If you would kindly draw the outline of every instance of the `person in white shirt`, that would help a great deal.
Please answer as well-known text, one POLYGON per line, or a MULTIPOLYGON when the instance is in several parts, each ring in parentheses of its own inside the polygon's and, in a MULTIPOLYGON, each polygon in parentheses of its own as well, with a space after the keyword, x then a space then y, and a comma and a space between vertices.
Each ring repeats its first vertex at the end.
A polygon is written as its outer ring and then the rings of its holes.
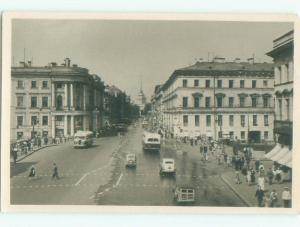
POLYGON ((285 187, 283 192, 282 193, 283 207, 286 208, 290 208, 291 206, 291 193, 288 187, 285 187))

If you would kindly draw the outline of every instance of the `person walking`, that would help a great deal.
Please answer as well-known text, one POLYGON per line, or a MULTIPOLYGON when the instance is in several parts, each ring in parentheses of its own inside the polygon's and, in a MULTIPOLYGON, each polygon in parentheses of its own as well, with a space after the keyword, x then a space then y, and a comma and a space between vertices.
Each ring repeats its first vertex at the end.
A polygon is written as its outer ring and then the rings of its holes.
POLYGON ((278 195, 278 194, 274 188, 270 194, 270 207, 277 207, 278 195))
POLYGON ((264 192, 265 189, 264 184, 265 180, 264 176, 261 176, 261 174, 258 178, 258 184, 262 191, 263 190, 264 192))
POLYGON ((267 173, 268 181, 269 185, 272 185, 274 176, 274 174, 271 168, 270 167, 267 173))
POLYGON ((30 169, 29 173, 29 177, 28 175, 29 179, 31 179, 35 178, 36 174, 36 170, 34 164, 30 169))
POLYGON ((56 164, 57 163, 53 163, 53 171, 52 180, 55 179, 59 179, 58 170, 58 168, 56 164))
POLYGON ((280 184, 282 179, 281 174, 282 172, 280 168, 278 167, 275 172, 275 180, 278 181, 276 182, 280 184))
POLYGON ((13 146, 12 151, 12 153, 14 164, 16 164, 18 155, 18 150, 16 146, 13 146))
POLYGON ((255 197, 257 198, 258 206, 259 207, 263 207, 264 196, 264 192, 259 186, 258 184, 258 187, 255 193, 255 197))
POLYGON ((240 175, 238 169, 235 173, 235 178, 236 184, 241 184, 242 183, 240 179, 240 175))
POLYGON ((282 193, 283 207, 286 208, 290 208, 291 206, 291 195, 290 191, 288 187, 284 187, 284 191, 282 193))

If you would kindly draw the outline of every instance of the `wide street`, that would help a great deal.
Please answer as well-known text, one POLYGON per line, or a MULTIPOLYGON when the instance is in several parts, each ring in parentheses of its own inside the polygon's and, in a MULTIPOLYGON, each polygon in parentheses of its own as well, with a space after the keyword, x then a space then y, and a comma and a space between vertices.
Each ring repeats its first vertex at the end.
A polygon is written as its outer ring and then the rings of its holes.
POLYGON ((204 163, 201 159, 198 148, 194 147, 194 151, 183 152, 180 146, 176 148, 172 140, 168 140, 164 143, 160 152, 143 152, 141 142, 143 129, 139 126, 135 128, 131 126, 124 137, 107 137, 96 139, 93 147, 86 149, 74 149, 71 141, 61 145, 45 148, 19 162, 11 167, 11 204, 44 204, 113 205, 147 205, 151 206, 160 205, 176 205, 173 201, 173 190, 176 184, 190 184, 196 188, 196 201, 193 205, 202 206, 246 206, 221 179, 220 174, 227 170, 222 166, 218 166, 215 160, 204 163), (164 157, 175 159, 177 172, 176 177, 169 176, 161 177, 159 173, 159 160, 164 157), (127 153, 135 153, 137 157, 137 168, 125 168, 125 157, 127 153), (51 179, 53 165, 54 161, 57 165, 61 177, 58 181, 51 179), (28 171, 33 164, 36 168, 38 177, 34 179, 28 180, 28 171))

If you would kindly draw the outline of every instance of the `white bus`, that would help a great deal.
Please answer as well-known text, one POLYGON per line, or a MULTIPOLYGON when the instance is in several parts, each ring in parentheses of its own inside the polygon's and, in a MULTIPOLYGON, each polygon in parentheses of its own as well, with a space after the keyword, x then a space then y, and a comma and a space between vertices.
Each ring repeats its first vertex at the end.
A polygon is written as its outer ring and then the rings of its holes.
POLYGON ((86 148, 92 145, 93 143, 93 132, 89 131, 77 131, 74 136, 74 144, 73 142, 74 148, 86 148))
POLYGON ((161 145, 161 136, 157 133, 144 132, 143 134, 143 138, 142 142, 143 150, 155 150, 160 151, 161 145))

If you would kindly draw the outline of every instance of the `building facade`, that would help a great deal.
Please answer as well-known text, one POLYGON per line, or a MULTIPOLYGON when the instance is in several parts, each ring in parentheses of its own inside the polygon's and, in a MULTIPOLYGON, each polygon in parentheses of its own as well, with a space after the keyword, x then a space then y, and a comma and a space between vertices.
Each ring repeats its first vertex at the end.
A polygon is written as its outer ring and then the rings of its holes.
POLYGON ((278 154, 275 158, 281 164, 286 165, 290 167, 292 166, 292 152, 291 152, 293 145, 293 92, 294 70, 293 56, 294 54, 294 31, 291 31, 283 35, 273 41, 273 50, 272 50, 266 54, 272 57, 274 61, 275 85, 274 84, 275 92, 275 114, 274 129, 275 139, 278 146, 274 148, 276 149, 272 153, 276 154, 276 152, 285 151, 287 152, 281 152, 281 159, 278 154))
POLYGON ((145 96, 143 91, 141 88, 140 90, 137 97, 136 101, 136 105, 138 106, 140 110, 140 114, 144 111, 146 104, 146 96, 145 96))
POLYGON ((11 140, 14 141, 20 139, 29 139, 36 136, 51 137, 49 138, 73 136, 76 131, 81 130, 97 130, 103 125, 103 99, 104 85, 100 78, 96 75, 90 75, 87 69, 79 67, 76 65, 70 65, 70 59, 66 58, 65 63, 59 66, 54 62, 45 67, 34 67, 22 61, 20 67, 11 67, 11 75, 12 79, 11 90, 11 140))
POLYGON ((183 134, 187 136, 195 136, 204 135, 212 139, 229 138, 234 138, 246 142, 273 142, 274 99, 273 101, 274 81, 274 77, 273 64, 267 63, 254 63, 253 59, 248 59, 248 62, 240 62, 239 58, 232 62, 225 62, 225 58, 216 58, 211 62, 198 62, 194 65, 174 71, 170 77, 161 88, 163 94, 162 99, 163 127, 175 135, 183 134))

